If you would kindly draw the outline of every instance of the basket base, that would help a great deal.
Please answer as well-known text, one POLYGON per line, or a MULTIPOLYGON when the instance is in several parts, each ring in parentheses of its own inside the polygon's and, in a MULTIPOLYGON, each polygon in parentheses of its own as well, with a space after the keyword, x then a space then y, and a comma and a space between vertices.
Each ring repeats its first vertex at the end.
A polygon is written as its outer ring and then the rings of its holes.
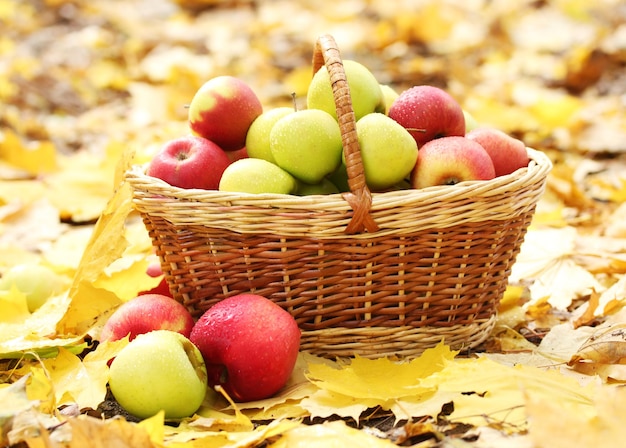
POLYGON ((487 319, 470 324, 456 325, 448 327, 399 327, 335 328, 307 331, 302 331, 301 344, 301 350, 319 356, 332 359, 353 357, 357 355, 366 358, 379 358, 386 357, 404 359, 410 359, 420 356, 426 349, 434 347, 442 341, 452 349, 457 350, 473 348, 485 341, 495 326, 496 316, 494 315, 487 319))

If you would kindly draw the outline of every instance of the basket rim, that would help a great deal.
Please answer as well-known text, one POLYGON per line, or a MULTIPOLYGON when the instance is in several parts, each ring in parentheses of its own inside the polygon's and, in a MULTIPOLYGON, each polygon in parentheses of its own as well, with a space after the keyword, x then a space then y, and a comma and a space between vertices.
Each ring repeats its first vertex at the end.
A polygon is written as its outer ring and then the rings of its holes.
MULTIPOLYGON (((278 233, 290 236, 346 237, 345 230, 354 212, 343 194, 300 196, 285 194, 261 194, 222 192, 216 190, 186 189, 171 186, 163 180, 145 175, 145 165, 132 165, 124 177, 131 184, 135 208, 142 214, 162 217, 176 225, 208 225, 244 233, 278 233)), ((380 228, 374 232, 365 231, 350 236, 361 238, 411 232, 433 227, 446 228, 462 222, 478 222, 488 220, 508 220, 527 211, 536 205, 545 188, 546 180, 553 164, 545 153, 528 147, 529 165, 510 174, 497 177, 491 180, 469 181, 450 186, 440 186, 373 193, 370 213, 380 228), (405 215, 403 220, 400 214, 401 210, 405 215)))

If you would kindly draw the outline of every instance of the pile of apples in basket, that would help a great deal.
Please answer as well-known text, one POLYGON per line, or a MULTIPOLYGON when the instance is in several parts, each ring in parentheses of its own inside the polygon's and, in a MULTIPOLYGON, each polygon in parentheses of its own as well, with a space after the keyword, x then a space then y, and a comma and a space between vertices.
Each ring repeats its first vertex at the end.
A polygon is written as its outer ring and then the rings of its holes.
MULTIPOLYGON (((208 391, 217 386, 234 401, 253 401, 271 397, 288 383, 299 352, 301 333, 294 318, 270 299, 254 294, 239 294, 221 301, 210 308, 196 321, 182 304, 173 299, 164 278, 158 287, 123 304, 110 316, 101 333, 100 342, 112 342, 129 337, 111 363, 109 384, 112 394, 122 407, 139 418, 146 418, 163 409, 166 419, 180 419, 194 414, 207 399, 208 391)), ((305 195, 349 192, 339 121, 327 69, 323 66, 313 77, 307 94, 306 109, 279 107, 264 111, 261 102, 250 86, 237 77, 221 76, 208 80, 197 92, 189 104, 189 134, 166 142, 148 163, 146 174, 183 189, 218 190, 235 194, 259 194, 264 193, 305 195)), ((415 86, 399 94, 388 86, 380 85, 366 66, 346 59, 343 63, 350 91, 365 179, 371 192, 380 192, 454 184, 464 181, 489 180, 529 165, 529 156, 522 142, 496 129, 476 127, 457 101, 442 89, 425 85, 415 86)), ((151 276, 163 275, 157 263, 151 276)))
MULTIPOLYGON (((297 110, 291 107, 276 107, 265 111, 253 89, 241 79, 230 76, 220 76, 209 80, 196 92, 189 105, 189 125, 191 134, 166 142, 149 163, 146 174, 164 180, 172 186, 243 193, 270 193, 304 195, 349 192, 341 135, 328 70, 323 65, 313 77, 307 93, 305 109, 297 110)), ((389 85, 381 85, 367 67, 353 60, 343 60, 344 68, 349 86, 366 183, 372 193, 452 184, 473 180, 489 180, 527 166, 530 161, 524 143, 497 129, 477 126, 475 121, 448 92, 435 86, 416 85, 398 94, 389 85)))

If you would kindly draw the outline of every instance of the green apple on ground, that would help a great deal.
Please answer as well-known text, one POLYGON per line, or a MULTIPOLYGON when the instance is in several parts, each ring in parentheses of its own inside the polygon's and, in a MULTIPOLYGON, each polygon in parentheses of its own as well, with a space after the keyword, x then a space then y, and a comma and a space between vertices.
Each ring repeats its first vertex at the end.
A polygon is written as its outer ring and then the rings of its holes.
POLYGON ((297 181, 293 176, 283 169, 267 160, 254 158, 245 158, 236 161, 226 168, 222 176, 219 186, 219 191, 229 192, 252 193, 258 194, 263 193, 290 194, 294 193, 297 187, 297 181))
POLYGON ((371 113, 357 121, 356 127, 361 156, 367 185, 373 191, 381 191, 389 188, 400 182, 410 174, 414 167, 418 156, 418 147, 412 136, 405 128, 395 121, 382 113, 371 113))
POLYGON ((339 189, 337 187, 332 181, 325 177, 320 183, 316 184, 309 184, 302 182, 298 182, 298 186, 296 192, 297 195, 302 196, 315 195, 322 194, 322 195, 339 193, 339 189))
POLYGON ((132 340, 141 334, 157 330, 172 330, 189 338, 195 320, 185 306, 169 296, 158 294, 142 294, 120 305, 106 321, 100 335, 100 341, 113 341, 121 339, 127 336, 132 340))
POLYGON ((189 104, 188 119, 191 132, 195 135, 209 139, 226 151, 238 150, 245 146, 247 132, 253 121, 262 113, 263 109, 261 102, 250 86, 242 80, 232 76, 219 76, 209 80, 200 87, 189 104))
POLYGON ((325 111, 317 109, 298 110, 279 119, 272 128, 270 134, 270 148, 276 164, 301 181, 313 184, 319 183, 325 176, 336 170, 340 163, 343 149, 340 130, 337 121, 325 111))
POLYGON ((163 180, 173 186, 187 189, 194 188, 216 190, 223 172, 231 162, 225 151, 211 141, 201 137, 193 136, 184 136, 166 142, 149 162, 146 174, 163 180))
POLYGON ((461 106, 449 93, 435 86, 419 85, 410 88, 402 92, 390 107, 388 115, 408 130, 414 138, 420 148, 425 143, 431 140, 447 136, 465 136, 465 118, 461 106))
POLYGON ((384 99, 385 105, 385 110, 384 112, 387 116, 391 106, 395 100, 400 94, 392 87, 386 84, 381 84, 380 87, 382 91, 384 99))
POLYGON ((275 161, 270 148, 270 132, 275 123, 281 118, 296 111, 290 107, 278 107, 264 112, 254 120, 249 129, 246 139, 246 146, 249 157, 264 159, 274 163, 275 161))
POLYGON ((22 263, 13 266, 4 272, 0 280, 0 290, 10 290, 13 286, 22 293, 26 298, 28 308, 31 313, 35 311, 39 308, 51 297, 61 293, 68 286, 67 281, 62 275, 58 274, 50 268, 44 265, 32 263, 22 263))
MULTIPOLYGON (((384 95, 379 83, 370 70, 363 65, 353 60, 344 60, 343 64, 350 91, 353 109, 357 120, 367 114, 374 112, 384 113, 386 109, 384 95)), ((326 67, 322 66, 313 76, 307 92, 307 108, 324 110, 337 120, 336 107, 329 75, 326 67)))
POLYGON ((170 292, 169 286, 162 270, 161 264, 157 261, 149 264, 146 270, 147 275, 153 278, 161 277, 161 280, 158 285, 151 289, 144 291, 140 291, 138 295, 151 294, 157 294, 172 297, 171 290, 170 292))
POLYGON ((411 185, 415 188, 421 188, 439 185, 453 185, 463 181, 478 180, 489 180, 495 178, 495 169, 489 155, 481 145, 467 138, 459 136, 450 136, 428 141, 419 150, 417 162, 411 176, 411 185))
POLYGON ((498 129, 485 127, 479 127, 467 133, 466 137, 479 143, 487 152, 490 156, 493 162, 496 176, 509 174, 520 168, 528 166, 529 158, 525 144, 521 141, 498 129))
POLYGON ((109 387, 117 402, 129 413, 142 419, 150 417, 163 410, 166 419, 179 419, 191 416, 199 409, 207 393, 207 372, 202 355, 195 345, 186 337, 176 332, 168 330, 157 330, 139 335, 120 350, 110 366, 109 379, 109 387))
POLYGON ((465 110, 463 110, 465 121, 465 130, 466 134, 476 128, 480 126, 475 118, 475 117, 465 110))
POLYGON ((221 385, 231 398, 240 402, 259 400, 273 396, 286 384, 292 373, 299 351, 300 331, 295 320, 289 313, 267 298, 254 294, 240 294, 223 300, 212 306, 198 319, 189 338, 201 350, 207 369, 210 386, 221 385))

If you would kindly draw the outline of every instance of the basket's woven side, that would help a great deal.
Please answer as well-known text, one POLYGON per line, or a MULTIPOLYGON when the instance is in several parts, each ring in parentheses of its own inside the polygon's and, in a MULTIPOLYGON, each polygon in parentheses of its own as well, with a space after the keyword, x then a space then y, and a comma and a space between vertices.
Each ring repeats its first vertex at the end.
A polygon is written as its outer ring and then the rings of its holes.
POLYGON ((339 326, 349 328, 368 326, 396 327, 401 326, 418 327, 464 325, 492 316, 504 290, 511 266, 532 215, 531 211, 516 219, 421 231, 407 236, 380 237, 356 243, 350 238, 328 240, 284 237, 279 235, 242 234, 203 226, 178 227, 158 216, 144 215, 144 221, 156 246, 173 293, 197 317, 220 299, 243 292, 254 292, 271 298, 294 316, 302 329, 317 330, 339 326))

